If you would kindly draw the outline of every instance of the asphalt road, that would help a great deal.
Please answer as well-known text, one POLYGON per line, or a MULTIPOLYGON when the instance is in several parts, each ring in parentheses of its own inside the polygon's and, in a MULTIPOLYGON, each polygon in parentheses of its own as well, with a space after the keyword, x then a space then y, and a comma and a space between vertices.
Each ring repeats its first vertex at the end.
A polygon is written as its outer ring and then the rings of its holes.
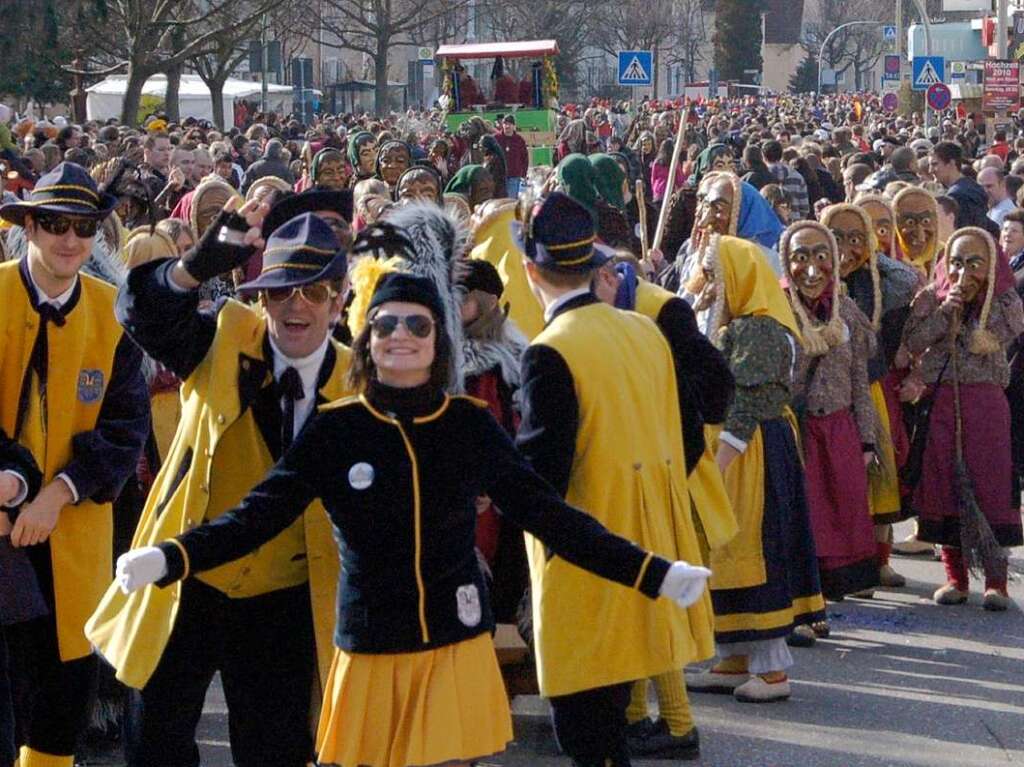
MULTIPOLYGON (((960 607, 940 607, 930 601, 931 592, 944 580, 941 564, 929 559, 894 558, 895 567, 909 578, 907 589, 877 591, 874 600, 849 600, 829 607, 833 636, 808 649, 794 650, 793 697, 788 702, 762 705, 741 704, 727 696, 691 695, 702 740, 702 759, 694 764, 706 767, 993 767, 1024 764, 1024 616, 1018 606, 1003 614, 986 613, 980 606, 980 584, 973 584, 970 604, 960 607)), ((570 764, 554 750, 544 701, 528 697, 514 701, 516 741, 505 755, 487 760, 486 765, 545 767, 570 764)), ((204 766, 229 767, 226 710, 217 687, 209 695, 200 730, 204 766)), ((1010 592, 1019 604, 1024 603, 1024 551, 1017 549, 1012 560, 1010 592)), ((637 767, 651 767, 669 762, 639 761, 637 767)))

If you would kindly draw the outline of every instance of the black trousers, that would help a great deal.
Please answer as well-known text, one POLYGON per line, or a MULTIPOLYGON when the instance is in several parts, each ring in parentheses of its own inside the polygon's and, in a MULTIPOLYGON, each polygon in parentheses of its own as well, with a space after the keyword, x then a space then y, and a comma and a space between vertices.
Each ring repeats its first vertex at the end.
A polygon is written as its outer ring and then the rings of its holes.
POLYGON ((555 734, 562 751, 571 758, 575 767, 627 767, 631 765, 625 734, 626 730, 626 710, 631 696, 631 682, 583 691, 569 695, 550 698, 555 734))
POLYGON ((313 755, 309 716, 316 657, 308 585, 303 585, 247 599, 230 599, 218 590, 190 578, 183 585, 177 620, 157 668, 144 689, 134 695, 129 715, 127 760, 129 767, 198 767, 201 761, 195 737, 208 687, 219 670, 228 709, 228 727, 233 760, 237 767, 304 767, 313 755))
POLYGON ((47 616, 9 626, 4 629, 8 645, 16 729, 16 743, 40 752, 56 756, 71 756, 88 723, 95 694, 98 660, 95 654, 63 663, 60 657, 55 614, 52 566, 49 543, 26 548, 36 574, 41 592, 51 611, 47 616))
POLYGON ((9 674, 9 662, 5 631, 4 627, 0 624, 0 767, 11 767, 17 755, 15 745, 15 726, 12 693, 9 674))

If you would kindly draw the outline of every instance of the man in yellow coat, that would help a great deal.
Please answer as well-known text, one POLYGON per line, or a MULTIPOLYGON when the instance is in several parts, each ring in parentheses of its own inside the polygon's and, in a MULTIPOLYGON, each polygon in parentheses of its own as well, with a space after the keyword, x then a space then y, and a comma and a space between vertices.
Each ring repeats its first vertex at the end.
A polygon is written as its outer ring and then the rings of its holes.
MULTIPOLYGON (((235 214, 232 200, 195 249, 182 258, 144 264, 132 271, 118 301, 118 315, 128 332, 152 355, 182 379, 183 415, 168 457, 149 496, 132 546, 141 547, 172 538, 230 510, 264 477, 319 404, 345 396, 349 351, 329 337, 340 313, 347 258, 330 226, 310 211, 289 220, 268 236, 260 277, 243 287, 260 295, 257 307, 229 300, 210 311, 199 311, 199 284, 246 261, 260 240, 259 226, 267 208, 254 201, 235 214)), ((130 767, 199 767, 195 735, 207 689, 216 672, 220 672, 229 711, 232 754, 237 767, 304 767, 311 758, 310 708, 319 655, 324 676, 330 657, 338 560, 324 509, 316 502, 288 529, 246 557, 166 588, 147 588, 127 596, 112 584, 88 627, 88 635, 126 684, 141 690, 141 702, 127 755, 130 767)))
MULTIPOLYGON (((704 437, 705 424, 718 424, 723 421, 735 390, 735 381, 722 355, 699 330, 694 312, 686 302, 663 288, 639 278, 631 263, 611 260, 595 272, 592 291, 606 304, 637 312, 654 320, 672 349, 683 416, 683 436, 689 492, 706 564, 710 550, 725 545, 736 535, 738 528, 720 471, 704 437)), ((699 755, 699 738, 686 694, 683 672, 679 670, 652 679, 658 699, 658 718, 652 722, 648 715, 647 679, 634 685, 627 715, 630 749, 633 754, 659 758, 694 759, 699 755)))
MULTIPOLYGON (((87 724, 98 662, 82 629, 112 577, 113 519, 111 503, 133 473, 149 430, 149 397, 140 367, 142 354, 118 326, 114 314, 115 288, 79 272, 90 255, 98 226, 117 201, 99 193, 89 174, 78 165, 63 162, 39 181, 28 200, 0 207, 1 218, 24 227, 29 246, 25 259, 0 264, 0 294, 3 298, 0 337, 0 428, 30 452, 42 473, 43 489, 17 512, 11 536, 12 545, 26 548, 51 615, 5 628, 11 655, 21 767, 71 767, 76 742, 87 724)), ((20 505, 27 488, 10 505, 20 505)))
MULTIPOLYGON (((691 514, 675 368, 669 344, 653 321, 636 313, 619 311, 600 302, 590 289, 593 272, 608 258, 595 249, 594 223, 588 211, 565 194, 553 193, 535 207, 526 226, 526 273, 533 291, 544 308, 546 325, 524 354, 522 369, 523 417, 517 443, 537 471, 573 504, 591 514, 612 531, 664 556, 699 564, 701 555, 691 514)), ((686 611, 668 610, 637 598, 625 588, 606 585, 550 553, 538 542, 529 540, 535 641, 541 694, 551 699, 557 739, 577 767, 628 767, 625 713, 633 681, 678 671, 688 663, 712 655, 712 615, 707 592, 686 611)))

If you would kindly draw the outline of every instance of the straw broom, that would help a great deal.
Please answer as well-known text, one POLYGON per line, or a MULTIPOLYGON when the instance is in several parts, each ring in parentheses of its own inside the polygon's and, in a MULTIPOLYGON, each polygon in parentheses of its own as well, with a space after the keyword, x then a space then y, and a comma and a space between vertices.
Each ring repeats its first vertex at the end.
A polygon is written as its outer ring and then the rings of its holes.
POLYGON ((957 341, 962 321, 961 313, 957 312, 953 319, 951 360, 953 379, 955 430, 955 468, 954 480, 958 503, 961 551, 964 565, 976 575, 1005 571, 1007 559, 977 501, 975 490, 965 462, 963 451, 963 424, 959 375, 959 345, 957 341))

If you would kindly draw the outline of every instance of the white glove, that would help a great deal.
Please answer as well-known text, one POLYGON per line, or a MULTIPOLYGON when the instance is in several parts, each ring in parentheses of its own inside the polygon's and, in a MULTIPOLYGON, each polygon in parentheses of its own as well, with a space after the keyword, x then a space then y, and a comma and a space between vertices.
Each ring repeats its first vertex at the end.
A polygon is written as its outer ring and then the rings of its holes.
POLYGON ((163 578, 168 573, 166 558, 163 552, 159 548, 150 546, 132 550, 120 556, 117 561, 116 570, 116 581, 123 592, 128 594, 163 578))
POLYGON ((709 569, 698 566, 694 566, 682 561, 676 561, 670 567, 664 578, 659 590, 660 595, 673 600, 682 607, 686 608, 695 603, 702 596, 707 580, 712 573, 709 569))

